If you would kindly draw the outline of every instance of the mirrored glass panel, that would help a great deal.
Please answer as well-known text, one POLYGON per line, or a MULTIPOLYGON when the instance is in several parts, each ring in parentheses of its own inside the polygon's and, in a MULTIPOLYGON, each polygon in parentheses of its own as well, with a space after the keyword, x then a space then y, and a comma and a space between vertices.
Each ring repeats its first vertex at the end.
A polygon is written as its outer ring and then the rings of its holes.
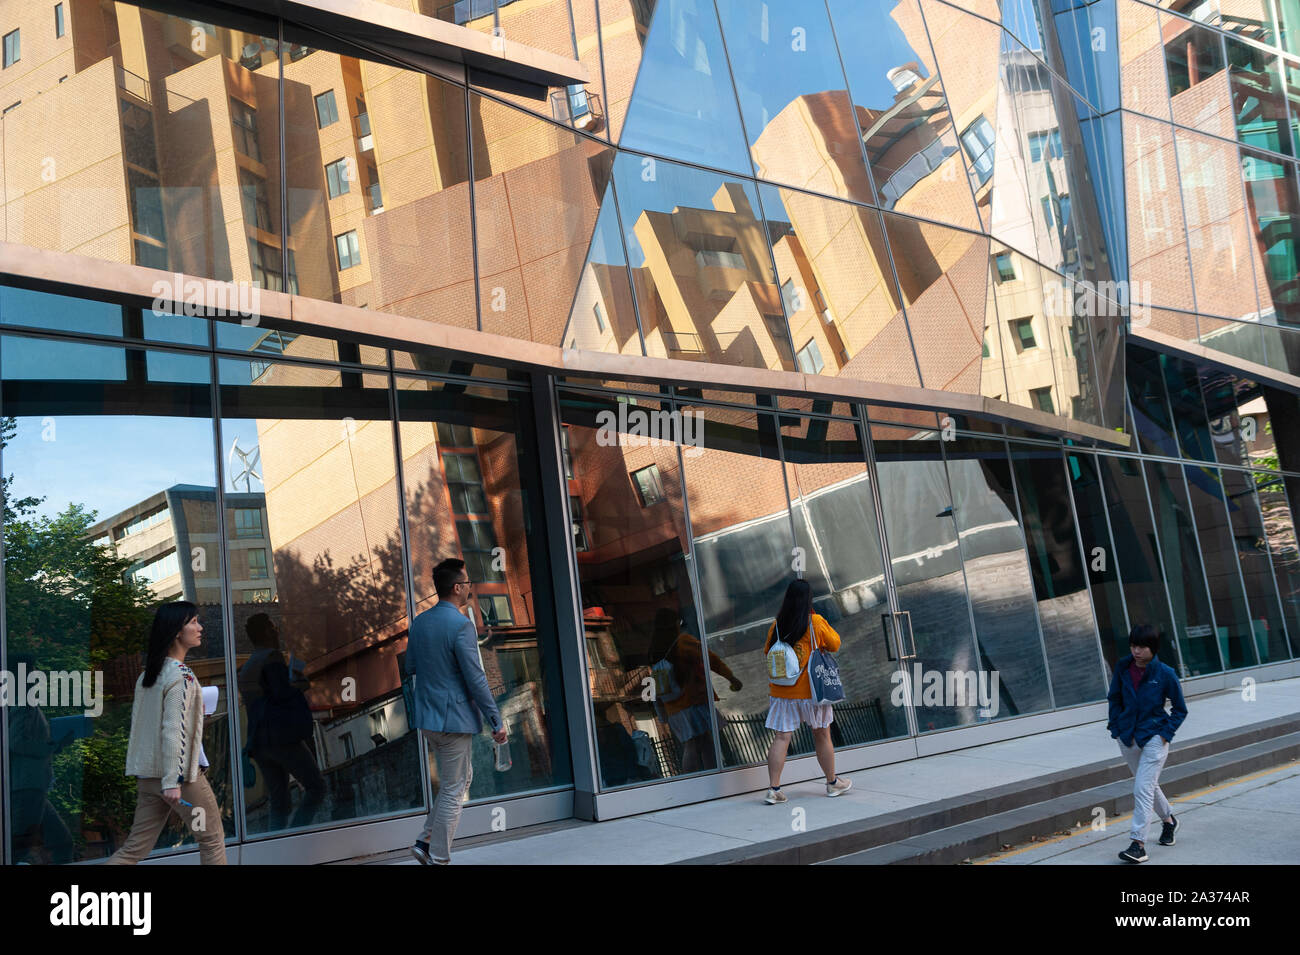
MULTIPOLYGON (((157 606, 181 599, 197 605, 203 635, 185 661, 201 684, 218 689, 218 708, 203 721, 202 751, 227 840, 234 837, 229 688, 226 677, 209 359, 199 356, 8 336, 0 340, 4 416, 0 421, 4 463, 5 623, 7 666, 24 705, 8 707, 7 822, 14 864, 56 864, 103 859, 122 847, 134 818, 137 784, 125 771, 134 696, 157 606)), ((195 845, 192 831, 175 815, 157 840, 157 852, 195 845)), ((32 307, 62 310, 61 299, 51 296, 31 300, 32 307)))
POLYGON ((1257 624, 1262 637, 1267 633, 1267 619, 1261 604, 1258 624, 1251 616, 1238 565, 1237 555, 1241 542, 1237 540, 1228 516, 1226 490, 1218 469, 1189 465, 1183 466, 1214 611, 1219 653, 1227 669, 1258 663, 1255 632, 1257 624))
POLYGON ((1119 559, 1110 529, 1098 460, 1094 455, 1072 451, 1065 454, 1075 513, 1087 569, 1092 608, 1100 636, 1102 653, 1108 674, 1113 669, 1118 659, 1127 654, 1129 629, 1119 573, 1119 559))
MULTIPOLYGON (((709 653, 717 658, 711 679, 724 766, 762 762, 772 733, 765 727, 769 696, 764 652, 766 639, 789 584, 804 564, 795 550, 774 416, 735 409, 702 408, 680 405, 683 415, 689 409, 696 418, 700 446, 682 446, 692 535, 709 653), (746 493, 738 497, 735 487, 742 474, 746 493)), ((798 733, 792 740, 791 753, 812 751, 811 733, 798 733)), ((827 596, 814 590, 814 600, 827 596)))
POLYGON ((1060 707, 1104 698, 1108 684, 1098 656, 1098 632, 1090 602, 1084 562, 1071 505, 1070 489, 1060 450, 1011 444, 1010 448, 1034 587, 1055 706, 1060 707))
POLYGON ((1255 490, 1256 477, 1248 472, 1225 468, 1220 471, 1230 526, 1250 612, 1250 622, 1253 650, 1261 663, 1274 662, 1290 657, 1263 519, 1255 490))
POLYGON ((900 609, 910 617, 910 633, 903 632, 904 647, 915 652, 902 660, 899 668, 905 678, 899 694, 914 707, 921 732, 974 723, 989 716, 990 705, 981 707, 978 700, 945 700, 942 694, 923 695, 924 673, 929 671, 979 674, 984 665, 975 643, 952 499, 939 440, 922 437, 897 438, 897 428, 873 426, 872 433, 891 563, 900 609))
POLYGON ((862 148, 834 38, 824 6, 791 0, 771 0, 760 5, 744 0, 716 0, 754 168, 759 178, 864 202, 873 202, 874 195, 864 166, 862 148))
MULTIPOLYGON (((1300 325, 1300 261, 1297 250, 1296 223, 1300 221, 1300 195, 1297 191, 1295 163, 1242 149, 1242 165, 1249 222, 1252 228, 1255 245, 1256 276, 1261 322, 1267 325, 1300 325)), ((1270 347, 1270 364, 1279 367, 1270 347)), ((1290 363, 1292 352, 1288 350, 1286 360, 1289 367, 1298 367, 1290 363)))
POLYGON ((761 183, 759 189, 781 288, 781 297, 793 339, 797 368, 807 374, 841 375, 907 385, 920 385, 906 323, 879 220, 879 213, 872 209, 761 183))
POLYGON ((693 358, 731 365, 789 370, 794 368, 780 289, 772 282, 772 259, 754 182, 726 177, 669 162, 622 153, 615 162, 615 179, 625 241, 647 353, 653 357, 693 358))
POLYGON ((1125 113, 1124 119, 1125 169, 1125 190, 1128 224, 1129 280, 1144 291, 1153 305, 1196 311, 1193 292, 1175 151, 1170 127, 1125 113))
POLYGON ((978 640, 981 669, 999 674, 1000 700, 994 716, 1018 715, 1051 708, 1051 693, 1024 540, 1005 442, 961 437, 945 443, 955 518, 978 640))
POLYGON ((1282 479, 1276 475, 1257 473, 1254 476, 1265 534, 1264 543, 1268 548, 1286 624, 1291 656, 1300 655, 1300 549, 1297 544, 1292 514, 1282 479))
POLYGON ((957 133, 916 0, 864 4, 845 0, 833 0, 828 4, 839 42, 839 51, 853 99, 855 118, 867 154, 881 207, 974 229, 980 228, 967 181, 957 133))
POLYGON ((1218 642, 1215 638, 1215 620, 1207 586, 1182 467, 1176 464, 1146 461, 1144 467, 1157 528, 1169 598, 1178 629, 1178 649, 1189 676, 1222 670, 1218 642))
POLYGON ((388 376, 276 362, 222 359, 218 362, 222 418, 220 429, 228 500, 227 550, 240 696, 240 739, 250 758, 244 777, 247 832, 259 834, 411 810, 422 805, 417 734, 412 729, 401 675, 408 625, 388 376), (295 709, 311 712, 310 726, 300 727, 295 709))
POLYGON ((484 734, 475 735, 472 750, 473 778, 468 795, 471 800, 571 783, 551 583, 546 570, 549 563, 540 505, 541 495, 535 461, 533 412, 526 394, 494 388, 398 377, 396 383, 408 543, 416 614, 438 603, 431 576, 434 565, 447 557, 463 560, 472 585, 471 602, 464 611, 478 630, 478 650, 490 689, 509 731, 511 768, 496 770, 492 741, 484 734))
POLYGON ((622 147, 735 172, 753 173, 714 6, 710 0, 670 0, 657 6, 642 52, 637 80, 619 143, 622 147))
POLYGON ((1125 109, 1167 120, 1171 118, 1168 86, 1166 77, 1165 54, 1157 12, 1152 7, 1134 0, 1115 0, 1118 30, 1117 42, 1119 53, 1121 103, 1125 109))
MULTIPOLYGON (((681 473, 670 405, 642 397, 614 400, 592 396, 566 395, 561 402, 569 512, 578 565, 589 681, 602 785, 607 788, 645 782, 716 768, 704 642, 689 569, 691 544, 685 516, 681 473)), ((726 665, 716 653, 709 653, 708 664, 717 672, 726 665)), ((695 418, 677 419, 696 427, 695 418)))

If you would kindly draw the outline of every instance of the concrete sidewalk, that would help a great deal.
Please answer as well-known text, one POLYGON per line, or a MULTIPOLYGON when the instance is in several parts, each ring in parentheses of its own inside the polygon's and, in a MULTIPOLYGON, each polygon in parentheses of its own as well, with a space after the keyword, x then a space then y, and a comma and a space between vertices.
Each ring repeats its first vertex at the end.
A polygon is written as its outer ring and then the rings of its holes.
MULTIPOLYGON (((1099 722, 848 773, 855 787, 840 798, 826 798, 822 780, 786 786, 789 803, 770 807, 762 803, 762 791, 597 823, 576 821, 457 841, 453 854, 454 864, 662 864, 687 861, 729 850, 758 846, 797 834, 851 823, 1103 761, 1121 761, 1116 746, 1099 722)), ((1174 751, 1191 741, 1239 727, 1296 717, 1300 712, 1300 678, 1256 684, 1254 701, 1244 701, 1238 689, 1188 699, 1189 715, 1173 744, 1174 751)), ((366 864, 416 864, 406 851, 357 860, 366 864)))

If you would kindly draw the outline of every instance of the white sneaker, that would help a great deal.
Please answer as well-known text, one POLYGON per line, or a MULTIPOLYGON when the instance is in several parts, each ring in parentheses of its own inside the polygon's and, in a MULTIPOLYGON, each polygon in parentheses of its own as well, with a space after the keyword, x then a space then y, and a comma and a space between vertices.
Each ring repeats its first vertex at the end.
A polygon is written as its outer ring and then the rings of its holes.
POLYGON ((852 781, 846 777, 837 777, 835 783, 826 783, 826 795, 829 797, 834 797, 846 792, 853 787, 852 781))
POLYGON ((764 798, 764 802, 769 805, 780 803, 786 803, 788 799, 784 792, 780 790, 769 788, 764 798))

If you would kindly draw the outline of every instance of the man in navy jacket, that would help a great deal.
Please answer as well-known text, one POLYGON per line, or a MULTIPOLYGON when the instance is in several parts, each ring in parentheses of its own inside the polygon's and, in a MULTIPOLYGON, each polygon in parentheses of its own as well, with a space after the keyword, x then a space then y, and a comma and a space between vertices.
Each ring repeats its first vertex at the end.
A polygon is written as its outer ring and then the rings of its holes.
POLYGON ((1118 854, 1126 862, 1140 863, 1148 860, 1144 847, 1146 833, 1153 810, 1164 821, 1159 843, 1170 847, 1175 844, 1175 832, 1179 825, 1158 783, 1159 774, 1167 758, 1171 741, 1188 713, 1175 671, 1156 657, 1161 639, 1151 625, 1137 625, 1130 633, 1130 654, 1117 663, 1108 696, 1109 714, 1107 728, 1113 738, 1118 740, 1121 751, 1135 776, 1134 807, 1130 832, 1131 846, 1118 854), (1170 710, 1166 712, 1166 701, 1170 702, 1170 710))

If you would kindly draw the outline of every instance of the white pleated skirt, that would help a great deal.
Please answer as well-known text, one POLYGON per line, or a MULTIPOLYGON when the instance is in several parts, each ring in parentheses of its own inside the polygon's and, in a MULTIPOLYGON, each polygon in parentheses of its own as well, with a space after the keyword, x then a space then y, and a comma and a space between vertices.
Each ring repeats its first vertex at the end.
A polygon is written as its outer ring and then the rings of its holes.
POLYGON ((814 704, 811 699, 798 700, 769 697, 769 709, 765 724, 766 728, 779 732, 792 732, 798 730, 801 722, 806 723, 813 728, 822 728, 830 726, 833 721, 833 706, 827 703, 814 704))

